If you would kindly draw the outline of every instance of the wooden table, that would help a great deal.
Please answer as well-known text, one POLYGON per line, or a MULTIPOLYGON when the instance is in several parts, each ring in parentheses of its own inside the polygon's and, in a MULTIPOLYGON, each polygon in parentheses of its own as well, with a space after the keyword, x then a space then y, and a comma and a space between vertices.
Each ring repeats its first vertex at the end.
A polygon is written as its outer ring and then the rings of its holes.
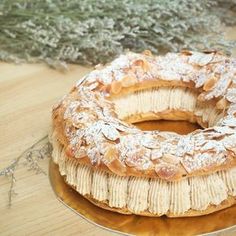
MULTIPOLYGON (((78 79, 91 70, 91 68, 76 66, 69 66, 69 70, 64 73, 50 69, 44 65, 17 65, 2 63, 0 65, 0 148, 1 152, 0 161, 0 170, 8 165, 20 154, 39 139, 47 134, 50 124, 50 117, 52 104, 65 94, 78 79)), ((56 199, 51 187, 47 176, 29 171, 23 166, 19 166, 16 172, 16 176, 17 180, 15 189, 18 195, 13 198, 12 207, 8 209, 8 198, 9 180, 4 177, 0 177, 0 235, 69 235, 116 235, 91 224, 74 213, 63 205, 56 199)), ((236 39, 236 28, 228 30, 228 37, 236 39)), ((46 159, 40 162, 40 164, 44 170, 48 170, 48 160, 46 159)))
MULTIPOLYGON (((69 71, 62 73, 49 68, 44 65, 17 65, 2 63, 0 65, 0 148, 1 152, 0 161, 0 170, 10 164, 12 160, 22 153, 26 149, 42 137, 46 135, 49 129, 50 123, 51 107, 63 94, 67 93, 74 83, 91 69, 79 66, 69 66, 69 71)), ((11 208, 8 207, 8 198, 9 180, 4 177, 0 177, 0 235, 64 235, 112 235, 111 233, 89 223, 64 206, 56 199, 49 183, 48 176, 41 174, 37 174, 20 165, 16 172, 16 177, 17 181, 15 187, 17 194, 13 199, 11 208)), ((47 171, 48 167, 48 158, 39 162, 43 169, 47 171)))

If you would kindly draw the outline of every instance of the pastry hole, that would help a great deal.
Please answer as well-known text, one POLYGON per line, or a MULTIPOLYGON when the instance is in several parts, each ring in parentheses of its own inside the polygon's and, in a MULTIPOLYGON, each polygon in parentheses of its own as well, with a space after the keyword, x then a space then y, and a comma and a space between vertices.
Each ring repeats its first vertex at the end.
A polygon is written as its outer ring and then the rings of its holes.
POLYGON ((146 121, 134 123, 132 124, 134 125, 140 129, 144 131, 152 131, 154 130, 165 131, 174 132, 183 135, 193 132, 193 131, 198 129, 202 129, 202 127, 196 123, 191 123, 187 121, 174 121, 162 120, 159 120, 155 121, 146 121))
POLYGON ((203 102, 198 99, 199 95, 194 89, 179 87, 162 87, 158 88, 155 88, 140 90, 112 99, 115 106, 115 110, 118 116, 118 118, 128 123, 136 124, 136 123, 142 122, 136 126, 143 130, 175 131, 177 133, 182 134, 189 133, 197 129, 215 126, 217 123, 224 115, 222 111, 216 108, 215 101, 203 102), (159 120, 165 120, 160 122, 159 120))

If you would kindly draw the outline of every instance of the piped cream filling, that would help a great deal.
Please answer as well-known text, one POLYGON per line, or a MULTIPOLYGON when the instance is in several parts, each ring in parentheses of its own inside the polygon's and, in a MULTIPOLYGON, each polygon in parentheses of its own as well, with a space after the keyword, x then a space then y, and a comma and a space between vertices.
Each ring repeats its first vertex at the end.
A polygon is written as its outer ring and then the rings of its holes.
MULTIPOLYGON (((188 88, 174 87, 162 87, 160 88, 156 88, 138 91, 121 97, 115 98, 111 101, 115 104, 115 110, 118 115, 119 119, 125 120, 131 116, 140 114, 151 113, 149 112, 156 114, 156 119, 163 119, 163 111, 172 110, 170 111, 176 110, 183 111, 191 113, 197 117, 201 117, 203 122, 207 122, 209 127, 215 125, 219 119, 221 119, 223 115, 221 111, 217 110, 213 105, 205 103, 201 103, 197 101, 198 94, 192 90, 188 88)), ((168 119, 173 119, 175 118, 170 116, 168 119)))
POLYGON ((162 215, 168 212, 170 205, 170 187, 168 183, 159 179, 151 179, 150 182, 150 187, 148 197, 149 207, 149 211, 154 214, 162 215))
POLYGON ((220 203, 228 197, 227 192, 227 188, 223 181, 218 175, 219 174, 215 173, 208 176, 206 176, 205 181, 206 179, 207 190, 210 201, 211 204, 216 205, 220 204, 220 203))
POLYGON ((190 192, 191 208, 194 209, 198 210, 202 209, 206 209, 209 204, 210 204, 210 200, 209 195, 207 189, 206 180, 205 182, 206 177, 200 176, 198 177, 191 177, 189 178, 190 192))
POLYGON ((93 179, 91 189, 91 193, 94 198, 99 201, 106 201, 108 198, 109 189, 108 188, 108 174, 105 172, 101 170, 95 170, 93 173, 93 179))
POLYGON ((119 176, 112 174, 110 174, 108 180, 108 186, 109 192, 108 196, 109 206, 111 207, 115 207, 119 208, 126 207, 128 192, 128 178, 119 176))
POLYGON ((160 215, 167 214, 178 215, 183 214, 191 209, 200 211, 205 209, 211 205, 218 205, 230 196, 236 196, 236 169, 235 167, 226 171, 220 171, 216 173, 205 176, 199 176, 183 179, 179 181, 169 182, 163 180, 140 177, 123 177, 107 173, 101 170, 93 170, 92 167, 77 163, 76 159, 66 157, 64 150, 60 145, 54 145, 53 158, 54 162, 57 161, 61 175, 65 175, 68 183, 74 186, 79 193, 83 195, 89 195, 99 201, 106 202, 110 207, 121 208, 126 208, 133 213, 139 213, 147 211, 153 214, 160 215))
POLYGON ((54 135, 56 134, 54 132, 51 137, 50 143, 51 142, 53 147, 52 154, 53 159, 56 164, 58 164, 59 160, 60 157, 61 159, 62 147, 59 143, 54 135))
POLYGON ((142 178, 130 177, 128 181, 128 194, 127 205, 128 209, 132 212, 137 213, 144 211, 148 209, 148 202, 149 184, 149 180, 146 178, 142 178))
POLYGON ((236 168, 232 168, 234 169, 231 169, 227 171, 223 171, 219 172, 219 175, 220 177, 223 181, 226 186, 227 186, 228 194, 232 196, 236 196, 236 168))
POLYGON ((188 211, 191 207, 190 202, 190 187, 188 181, 188 179, 184 179, 180 181, 175 181, 170 183, 170 204, 169 211, 173 214, 177 215, 188 211))
POLYGON ((89 194, 91 193, 92 183, 93 183, 92 179, 93 175, 93 171, 88 166, 84 165, 78 165, 76 170, 75 170, 77 173, 77 179, 75 181, 76 184, 75 185, 77 191, 83 195, 89 194))

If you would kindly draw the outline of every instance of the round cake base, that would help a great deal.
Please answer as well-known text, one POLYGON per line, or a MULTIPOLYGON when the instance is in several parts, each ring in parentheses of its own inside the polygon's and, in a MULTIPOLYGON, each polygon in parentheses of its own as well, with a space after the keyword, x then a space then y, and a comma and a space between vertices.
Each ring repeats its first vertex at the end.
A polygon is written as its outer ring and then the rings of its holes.
POLYGON ((210 234, 221 232, 221 235, 231 235, 236 234, 236 205, 231 207, 209 215, 194 217, 179 218, 155 217, 149 217, 133 215, 124 215, 114 212, 106 210, 95 205, 82 196, 71 187, 65 183, 64 179, 60 174, 57 165, 50 159, 49 168, 49 176, 52 187, 59 201, 79 215, 90 222, 108 230, 125 234, 142 235, 195 235, 210 234))

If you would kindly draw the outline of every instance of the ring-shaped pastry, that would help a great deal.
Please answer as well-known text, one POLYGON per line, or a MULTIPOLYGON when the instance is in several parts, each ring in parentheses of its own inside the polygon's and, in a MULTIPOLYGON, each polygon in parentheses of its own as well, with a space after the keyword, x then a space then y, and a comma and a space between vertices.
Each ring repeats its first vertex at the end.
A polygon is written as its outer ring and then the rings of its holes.
POLYGON ((125 214, 134 214, 152 216, 166 215, 171 217, 192 216, 208 214, 233 205, 236 201, 236 60, 214 51, 200 52, 184 51, 180 53, 170 53, 164 56, 153 56, 148 50, 142 54, 128 53, 117 58, 109 65, 98 65, 96 69, 80 80, 72 89, 53 109, 53 132, 51 136, 51 141, 53 145, 53 159, 59 166, 60 174, 65 176, 67 183, 92 202, 100 207, 125 214), (171 132, 149 131, 142 131, 131 124, 140 121, 160 119, 175 120, 186 120, 197 123, 204 128, 185 135, 181 135, 171 132))

